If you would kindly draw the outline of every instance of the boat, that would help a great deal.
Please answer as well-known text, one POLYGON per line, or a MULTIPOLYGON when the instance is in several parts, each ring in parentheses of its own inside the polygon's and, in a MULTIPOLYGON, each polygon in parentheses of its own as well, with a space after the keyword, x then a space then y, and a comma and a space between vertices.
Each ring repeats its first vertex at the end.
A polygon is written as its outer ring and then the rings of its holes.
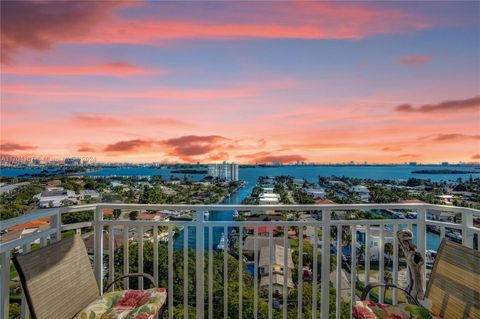
POLYGON ((415 212, 407 212, 406 217, 408 219, 417 219, 417 213, 415 212))
POLYGON ((432 233, 440 234, 441 231, 440 226, 436 225, 426 225, 427 231, 434 232, 432 233))
POLYGON ((433 250, 426 250, 425 255, 425 262, 428 267, 429 267, 433 266, 435 259, 437 255, 437 251, 433 250))
POLYGON ((446 233, 446 237, 447 237, 454 241, 458 243, 462 243, 462 235, 457 232, 450 230, 449 229, 446 233))
POLYGON ((207 210, 204 214, 204 219, 208 220, 209 218, 209 213, 207 210))
POLYGON ((234 210, 233 214, 233 218, 236 220, 238 218, 239 214, 237 210, 234 210))
POLYGON ((224 233, 222 233, 221 236, 219 243, 217 246, 217 249, 220 250, 226 250, 224 249, 228 248, 228 238, 227 240, 224 233))

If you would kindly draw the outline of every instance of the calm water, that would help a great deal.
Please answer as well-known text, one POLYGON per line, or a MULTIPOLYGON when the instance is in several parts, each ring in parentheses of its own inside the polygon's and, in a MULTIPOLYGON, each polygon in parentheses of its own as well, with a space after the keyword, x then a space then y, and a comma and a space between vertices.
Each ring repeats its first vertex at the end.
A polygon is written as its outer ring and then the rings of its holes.
MULTIPOLYGON (((386 179, 395 180, 406 180, 412 177, 423 179, 430 179, 434 181, 441 181, 456 180, 460 177, 466 179, 471 175, 475 178, 480 178, 480 169, 472 167, 442 166, 436 165, 409 166, 405 165, 385 166, 294 166, 246 168, 239 168, 239 178, 247 182, 246 186, 225 200, 222 204, 240 204, 243 199, 250 195, 252 189, 260 176, 276 176, 289 175, 299 179, 305 179, 310 182, 318 183, 318 176, 343 176, 353 178, 386 179), (448 169, 479 172, 474 174, 411 174, 415 170, 425 170, 428 169, 448 169)), ((173 176, 183 178, 185 174, 171 174, 170 169, 138 168, 105 168, 98 171, 83 174, 89 176, 161 176, 165 179, 169 179, 173 176)), ((8 169, 0 169, 0 175, 11 177, 27 174, 41 173, 40 169, 8 169)), ((209 220, 232 220, 232 211, 222 211, 209 214, 209 220)), ((436 250, 439 244, 439 236, 432 233, 427 233, 427 248, 436 250)), ((223 229, 214 229, 213 236, 213 245, 215 249, 219 241, 223 229)), ((183 248, 183 232, 181 232, 174 243, 175 248, 183 248)), ((189 234, 189 247, 195 247, 194 229, 190 229, 189 234)), ((206 175, 196 174, 186 175, 190 180, 200 180, 206 175)), ((208 236, 205 232, 205 244, 208 244, 208 236)))

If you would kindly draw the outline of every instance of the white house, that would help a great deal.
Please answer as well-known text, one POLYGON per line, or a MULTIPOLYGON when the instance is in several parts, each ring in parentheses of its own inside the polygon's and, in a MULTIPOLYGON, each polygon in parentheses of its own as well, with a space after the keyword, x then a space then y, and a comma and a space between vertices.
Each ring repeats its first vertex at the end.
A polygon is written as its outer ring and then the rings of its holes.
POLYGON ((324 189, 320 188, 318 189, 305 189, 305 193, 308 195, 312 196, 314 199, 318 199, 325 198, 326 194, 324 189))
POLYGON ((263 187, 263 193, 266 194, 270 194, 274 192, 274 188, 272 187, 263 187))
POLYGON ((90 190, 86 189, 87 190, 81 190, 79 196, 81 200, 90 199, 88 198, 95 199, 99 199, 100 197, 100 193, 94 190, 90 190))
POLYGON ((262 193, 259 197, 259 204, 262 205, 274 205, 279 203, 280 198, 278 194, 274 193, 262 193))
POLYGON ((435 197, 443 201, 443 204, 448 205, 452 205, 454 200, 454 196, 452 195, 436 195, 435 197))
POLYGON ((369 201, 371 196, 369 190, 366 186, 361 185, 357 185, 352 187, 351 186, 350 190, 354 195, 356 199, 361 201, 363 202, 367 202, 369 201))
POLYGON ((78 201, 78 197, 75 192, 70 190, 66 190, 61 187, 55 188, 49 188, 45 191, 41 192, 41 193, 34 196, 39 199, 38 207, 42 208, 55 207, 60 207, 64 201, 68 200, 76 203, 78 201))

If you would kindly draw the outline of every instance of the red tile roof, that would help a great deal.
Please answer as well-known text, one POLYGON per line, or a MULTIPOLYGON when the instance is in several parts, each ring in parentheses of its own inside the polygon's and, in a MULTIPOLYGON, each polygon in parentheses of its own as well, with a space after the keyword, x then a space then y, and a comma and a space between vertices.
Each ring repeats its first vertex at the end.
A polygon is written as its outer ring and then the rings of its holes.
POLYGON ((50 217, 46 217, 44 218, 43 218, 25 223, 10 227, 8 230, 9 231, 21 230, 26 229, 38 228, 43 225, 49 224, 50 222, 50 217))

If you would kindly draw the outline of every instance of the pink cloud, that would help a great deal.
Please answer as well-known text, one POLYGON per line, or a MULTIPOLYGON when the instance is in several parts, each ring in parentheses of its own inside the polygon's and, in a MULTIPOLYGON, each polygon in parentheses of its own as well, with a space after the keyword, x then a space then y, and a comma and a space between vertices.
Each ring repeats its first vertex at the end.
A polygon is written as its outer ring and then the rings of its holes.
POLYGON ((83 144, 79 145, 79 146, 76 150, 77 152, 82 153, 91 153, 99 151, 94 147, 86 143, 83 144))
POLYGON ((136 140, 131 140, 121 141, 111 144, 107 145, 104 149, 105 152, 117 152, 121 153, 130 152, 134 152, 151 147, 153 143, 152 141, 143 140, 139 139, 134 139, 136 140))
POLYGON ((29 48, 39 50, 46 50, 56 43, 69 40, 69 39, 85 35, 94 30, 95 26, 109 18, 114 9, 125 5, 128 2, 113 2, 109 1, 97 2, 77 2, 69 1, 60 3, 55 1, 1 1, 1 31, 2 41, 1 48, 2 62, 11 62, 13 54, 21 48, 29 48))
POLYGON ((8 142, 10 143, 4 143, 0 144, 0 151, 3 152, 21 151, 28 150, 32 150, 38 148, 34 146, 20 144, 16 143, 8 142))
POLYGON ((112 127, 124 125, 124 121, 117 118, 111 116, 98 114, 93 114, 77 113, 72 116, 71 120, 76 124, 80 126, 91 127, 112 127))
POLYGON ((18 95, 43 96, 50 97, 89 97, 94 98, 127 99, 153 99, 182 100, 193 101, 219 99, 237 98, 255 96, 261 93, 261 88, 249 87, 230 88, 200 89, 187 89, 167 87, 162 87, 155 89, 129 90, 116 91, 88 89, 79 89, 60 84, 56 85, 30 84, 2 84, 2 91, 6 93, 10 93, 18 95))
POLYGON ((408 56, 404 56, 400 58, 400 62, 405 65, 412 66, 420 66, 424 65, 428 63, 433 59, 430 55, 410 55, 408 56))
POLYGON ((123 116, 118 115, 114 116, 104 114, 92 113, 76 113, 69 119, 73 124, 82 127, 94 127, 103 128, 127 126, 140 126, 144 125, 155 126, 159 125, 163 126, 172 127, 190 126, 192 125, 182 120, 170 117, 147 116, 128 115, 128 120, 123 116))
POLYGON ((172 156, 178 157, 184 159, 189 159, 194 156, 204 155, 209 153, 217 149, 222 147, 222 143, 228 141, 228 139, 224 137, 216 135, 205 136, 189 135, 162 141, 161 140, 161 144, 168 147, 167 153, 172 156))
POLYGON ((149 69, 142 68, 127 62, 119 61, 105 64, 83 65, 53 66, 37 66, 33 65, 27 66, 17 66, 13 65, 2 67, 2 74, 37 76, 124 76, 145 75, 163 73, 163 72, 156 71, 149 69))

